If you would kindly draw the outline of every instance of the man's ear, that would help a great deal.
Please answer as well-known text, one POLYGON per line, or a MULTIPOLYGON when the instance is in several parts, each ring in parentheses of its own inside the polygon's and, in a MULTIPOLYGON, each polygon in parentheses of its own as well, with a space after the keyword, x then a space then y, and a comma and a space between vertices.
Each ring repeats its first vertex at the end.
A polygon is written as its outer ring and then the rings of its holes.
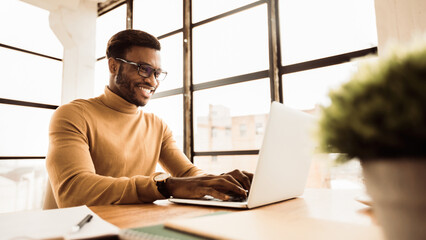
POLYGON ((114 58, 110 57, 108 60, 108 64, 110 73, 116 75, 118 72, 119 66, 117 62, 114 58))

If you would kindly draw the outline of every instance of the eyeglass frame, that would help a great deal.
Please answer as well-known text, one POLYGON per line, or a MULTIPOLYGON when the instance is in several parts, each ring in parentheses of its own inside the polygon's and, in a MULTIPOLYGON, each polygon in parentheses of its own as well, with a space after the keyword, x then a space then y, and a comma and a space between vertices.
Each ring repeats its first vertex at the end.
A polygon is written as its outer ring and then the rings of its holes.
POLYGON ((120 61, 122 61, 121 62, 136 66, 137 68, 138 75, 142 77, 147 78, 151 77, 152 74, 155 73, 154 76, 156 80, 161 82, 162 81, 166 78, 167 74, 167 72, 163 71, 161 68, 157 69, 155 69, 148 64, 142 64, 130 61, 120 58, 113 58, 120 61), (151 73, 147 76, 146 75, 142 75, 140 70, 142 65, 143 66, 150 68, 148 69, 151 69, 151 73), (158 79, 156 76, 156 75, 158 72, 159 70, 160 72, 158 75, 164 74, 164 76, 162 79, 158 79))

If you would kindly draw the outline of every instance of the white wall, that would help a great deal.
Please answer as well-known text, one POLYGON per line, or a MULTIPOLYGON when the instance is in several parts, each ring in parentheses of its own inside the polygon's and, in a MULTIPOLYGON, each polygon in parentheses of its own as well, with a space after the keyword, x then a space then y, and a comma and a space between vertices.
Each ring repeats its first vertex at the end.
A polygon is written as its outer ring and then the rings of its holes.
POLYGON ((375 0, 376 22, 377 26, 379 55, 384 52, 389 44, 400 43, 405 43, 409 41, 413 38, 413 36, 426 33, 426 0, 375 0))

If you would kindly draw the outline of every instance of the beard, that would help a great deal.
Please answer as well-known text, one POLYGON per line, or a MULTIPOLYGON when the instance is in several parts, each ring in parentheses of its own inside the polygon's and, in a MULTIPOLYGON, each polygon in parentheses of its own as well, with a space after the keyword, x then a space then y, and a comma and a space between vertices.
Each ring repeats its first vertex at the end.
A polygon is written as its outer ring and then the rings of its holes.
POLYGON ((123 72, 122 65, 120 65, 118 73, 116 76, 115 81, 117 85, 118 87, 119 85, 120 96, 126 100, 126 101, 139 107, 142 107, 146 105, 148 101, 144 102, 137 98, 137 92, 134 90, 138 88, 133 84, 133 87, 132 85, 133 81, 128 78, 123 72))

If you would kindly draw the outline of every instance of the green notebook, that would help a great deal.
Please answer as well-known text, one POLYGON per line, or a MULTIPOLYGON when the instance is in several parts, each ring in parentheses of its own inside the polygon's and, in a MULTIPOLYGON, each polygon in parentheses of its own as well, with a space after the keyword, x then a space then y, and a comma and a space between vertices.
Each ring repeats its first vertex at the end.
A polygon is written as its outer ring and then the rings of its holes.
POLYGON ((119 238, 123 240, 139 240, 143 239, 156 240, 205 240, 205 238, 198 237, 193 235, 191 235, 176 231, 165 228, 163 224, 151 226, 146 227, 133 228, 121 230, 119 234, 119 238))
MULTIPOLYGON (((119 233, 119 238, 122 240, 140 240, 144 239, 155 240, 206 240, 206 238, 200 237, 169 229, 165 228, 163 224, 156 225, 144 227, 138 227, 134 228, 122 229, 119 233)), ((217 212, 207 215, 217 215, 228 213, 230 213, 226 211, 221 211, 217 212)))

